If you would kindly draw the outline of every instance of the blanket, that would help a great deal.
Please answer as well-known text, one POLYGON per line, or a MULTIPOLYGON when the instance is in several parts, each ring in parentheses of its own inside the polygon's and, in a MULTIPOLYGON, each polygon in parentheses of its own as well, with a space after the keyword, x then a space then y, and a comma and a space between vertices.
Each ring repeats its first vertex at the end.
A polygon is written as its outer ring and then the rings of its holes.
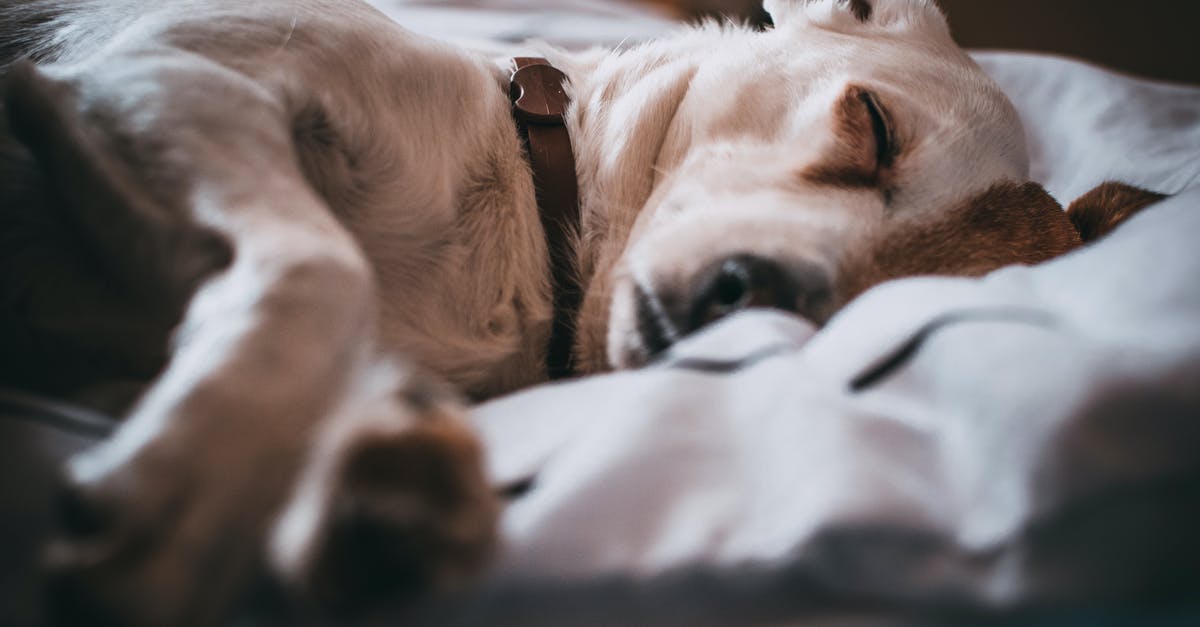
MULTIPOLYGON (((488 624, 763 624, 962 619, 966 616, 1018 617, 1070 608, 1110 617, 1157 600, 1189 598, 1200 577, 1200 399, 1200 117, 1200 89, 1138 80, 1072 60, 1032 54, 985 52, 973 56, 1013 99, 1025 123, 1034 177, 1065 205, 1103 181, 1118 180, 1172 196, 1094 245, 1039 267, 1009 267, 979 279, 920 277, 887 283, 865 294, 818 332, 802 320, 772 312, 744 312, 681 344, 652 368, 542 387, 482 405, 471 416, 486 441, 494 482, 513 494, 502 521, 504 546, 499 565, 479 591, 426 610, 430 623, 472 622, 486 615, 488 624)), ((662 27, 655 17, 623 24, 631 34, 662 27)), ((599 27, 593 40, 612 44, 610 33, 599 27)), ((389 3, 397 17, 412 3, 389 3)), ((534 20, 520 36, 538 36, 534 20)))
MULTIPOLYGON (((569 625, 598 624, 748 625, 1011 621, 1057 623, 1062 611, 1081 624, 1183 624, 1200 615, 1195 601, 1200 583, 1200 383, 1200 88, 1147 82, 1067 59, 989 51, 974 56, 1011 96, 1025 123, 1034 177, 1065 204, 1104 180, 1118 180, 1170 195, 1098 243, 1038 267, 1010 267, 978 279, 917 277, 883 284, 860 297, 819 331, 799 318, 766 311, 742 313, 677 346, 651 368, 538 387, 476 407, 470 417, 486 441, 491 478, 509 497, 502 521, 503 546, 495 567, 478 586, 458 596, 395 612, 407 624, 569 625), (1145 610, 1166 600, 1179 611, 1145 610)), ((678 26, 664 16, 626 2, 374 0, 388 14, 422 33, 494 47, 536 36, 569 47, 630 44, 678 26)), ((1 455, 5 534, 13 547, 0 570, 0 614, 13 619, 28 608, 28 570, 37 540, 29 533, 51 508, 50 490, 30 490, 67 454, 84 446, 105 430, 66 409, 34 413, 65 416, 62 425, 28 417, 29 402, 0 397, 1 439, 23 455, 1 455)))

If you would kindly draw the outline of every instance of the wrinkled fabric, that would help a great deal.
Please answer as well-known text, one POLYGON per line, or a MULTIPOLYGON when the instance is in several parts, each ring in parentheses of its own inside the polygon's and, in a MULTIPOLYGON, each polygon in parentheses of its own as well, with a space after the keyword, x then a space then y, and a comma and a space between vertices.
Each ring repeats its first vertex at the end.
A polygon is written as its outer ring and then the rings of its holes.
POLYGON ((915 278, 886 284, 864 295, 817 334, 803 321, 773 312, 744 312, 677 348, 651 368, 539 388, 482 406, 473 415, 490 450, 492 474, 500 484, 529 484, 503 516, 505 548, 492 584, 507 592, 480 602, 491 612, 520 600, 538 607, 567 593, 572 610, 608 608, 595 624, 627 620, 712 625, 743 617, 748 597, 791 617, 817 603, 816 625, 843 613, 821 604, 834 591, 839 602, 926 614, 943 608, 1004 609, 1082 604, 1137 604, 1200 590, 1200 394, 1200 187, 1153 206, 1098 244, 1036 268, 1010 267, 982 279, 915 278), (696 609, 696 595, 704 596, 710 623, 682 619, 696 609), (631 600, 658 596, 656 615, 631 600))
MULTIPOLYGON (((481 591, 431 612, 439 624, 487 616, 488 624, 633 623, 702 624, 863 621, 1065 605, 1081 608, 1196 595, 1200 569, 1200 371, 1200 89, 1138 80, 1073 61, 1040 55, 988 52, 974 56, 1012 98, 1025 123, 1033 176, 1065 205, 1105 180, 1117 180, 1175 196, 1148 209, 1101 242, 1039 267, 1009 267, 980 279, 916 278, 887 283, 865 294, 819 332, 800 319, 773 312, 743 313, 672 349, 666 358, 643 370, 548 385, 480 406, 472 415, 488 446, 492 477, 513 496, 503 519, 504 548, 492 577, 481 591)), ((556 32, 555 21, 488 30, 485 18, 471 35, 507 40, 556 32)), ((663 19, 621 16, 633 40, 665 29, 663 19)), ((572 44, 589 37, 586 20, 573 21, 572 44)), ((385 2, 400 20, 413 3, 385 2)), ((614 43, 603 26, 589 33, 597 43, 614 43)), ((571 6, 562 11, 596 11, 596 6, 571 6)))
POLYGON ((1149 81, 1116 74, 1095 66, 1046 55, 986 52, 973 55, 983 68, 995 79, 1015 103, 1024 123, 1031 157, 1031 175, 1065 205, 1105 180, 1116 180, 1166 194, 1175 194, 1200 182, 1200 106, 1197 88, 1149 81))
MULTIPOLYGON (((1129 486, 1184 478, 1200 469, 1200 258, 1200 189, 1156 206, 1096 246, 1036 268, 1007 268, 981 280, 922 278, 893 282, 866 294, 815 336, 806 322, 770 311, 743 313, 674 351, 664 362, 648 369, 534 390, 480 407, 474 417, 490 446, 493 473, 501 483, 532 479, 532 488, 510 505, 503 525, 509 545, 505 565, 513 571, 578 577, 610 572, 661 573, 698 561, 732 564, 784 559, 821 534, 842 526, 892 526, 946 537, 958 551, 980 554, 1003 550, 1033 524, 1112 491, 1127 499, 1129 486), (699 358, 730 364, 761 352, 766 345, 778 351, 725 372, 693 367, 699 358), (1173 259, 1174 282, 1164 276, 1163 259, 1173 259), (877 371, 906 349, 909 357, 877 371), (874 379, 855 390, 855 382, 874 372, 874 379)), ((992 582, 997 601, 1019 593, 1019 582, 992 582)), ((1113 563, 1113 580, 1125 578, 1127 564, 1113 563)))

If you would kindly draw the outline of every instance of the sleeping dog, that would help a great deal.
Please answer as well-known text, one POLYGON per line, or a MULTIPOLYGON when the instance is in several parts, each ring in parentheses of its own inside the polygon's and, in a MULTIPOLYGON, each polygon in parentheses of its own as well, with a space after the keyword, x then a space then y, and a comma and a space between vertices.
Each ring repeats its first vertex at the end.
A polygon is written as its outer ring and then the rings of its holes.
POLYGON ((822 323, 858 294, 887 279, 917 274, 978 275, 1011 263, 1040 263, 1082 243, 1072 217, 1098 235, 1150 197, 1110 186, 1068 214, 1029 177, 1022 127, 1004 95, 953 42, 932 0, 768 0, 773 29, 702 25, 632 49, 570 53, 545 47, 534 86, 515 82, 513 59, 496 59, 410 33, 359 1, 37 0, 0 3, 0 59, 6 75, 0 139, 2 364, 6 381, 85 400, 124 381, 140 392, 115 435, 68 465, 61 538, 51 547, 55 598, 64 620, 142 625, 208 624, 219 621, 252 584, 265 578, 326 608, 351 610, 379 599, 452 585, 480 569, 493 549, 497 505, 483 475, 479 446, 459 419, 466 402, 545 381, 559 345, 557 370, 581 374, 643 365, 695 330, 744 307, 776 307, 822 323), (561 125, 573 148, 548 167, 572 163, 558 221, 543 219, 551 176, 538 171, 535 130, 561 125), (513 117, 526 89, 542 89, 548 119, 513 117))

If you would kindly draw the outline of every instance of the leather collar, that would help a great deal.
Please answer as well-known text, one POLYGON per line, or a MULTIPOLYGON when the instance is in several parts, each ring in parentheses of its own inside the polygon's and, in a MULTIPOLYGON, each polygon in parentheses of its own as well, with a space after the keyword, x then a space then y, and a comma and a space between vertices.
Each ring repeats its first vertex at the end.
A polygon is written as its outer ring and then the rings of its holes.
POLYGON ((510 94, 513 115, 524 142, 533 177, 539 214, 546 239, 553 282, 553 320, 547 355, 547 372, 551 380, 573 375, 574 320, 580 307, 582 292, 575 266, 574 246, 578 240, 580 221, 578 185, 573 152, 563 116, 570 101, 562 86, 568 77, 543 58, 519 57, 513 60, 516 69, 511 77, 510 94))

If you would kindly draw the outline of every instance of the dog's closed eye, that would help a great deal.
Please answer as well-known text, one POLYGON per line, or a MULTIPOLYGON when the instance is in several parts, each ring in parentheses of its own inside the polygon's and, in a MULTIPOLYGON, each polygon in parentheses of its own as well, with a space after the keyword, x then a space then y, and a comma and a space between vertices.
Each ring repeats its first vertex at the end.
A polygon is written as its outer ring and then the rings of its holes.
POLYGON ((873 92, 862 90, 858 94, 865 106, 871 121, 871 126, 875 143, 875 163, 876 169, 890 167, 894 162, 896 155, 896 146, 893 126, 890 115, 873 92))
POLYGON ((805 181, 845 188, 875 188, 887 195, 891 181, 890 173, 900 152, 891 115, 877 95, 864 87, 852 85, 845 90, 833 109, 834 145, 817 165, 807 167, 799 173, 805 181))

